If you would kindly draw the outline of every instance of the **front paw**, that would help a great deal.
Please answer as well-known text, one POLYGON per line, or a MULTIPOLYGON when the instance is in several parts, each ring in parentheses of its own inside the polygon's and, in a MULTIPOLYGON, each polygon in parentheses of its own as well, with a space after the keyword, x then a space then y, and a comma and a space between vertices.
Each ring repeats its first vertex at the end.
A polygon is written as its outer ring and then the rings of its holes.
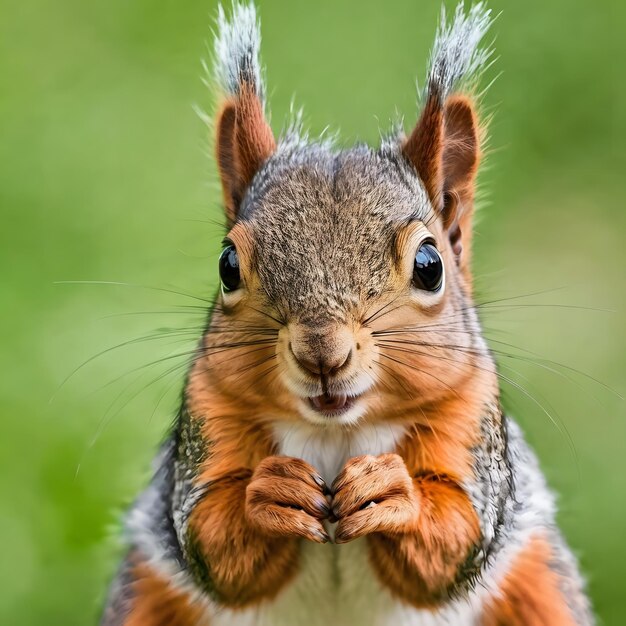
POLYGON ((398 533, 406 532, 417 518, 419 510, 419 501, 412 479, 402 458, 395 454, 385 454, 378 456, 361 456, 350 459, 331 487, 332 496, 331 509, 332 515, 338 522, 335 534, 335 543, 344 543, 373 532, 383 532, 398 533))
POLYGON ((325 543, 330 539, 320 520, 328 518, 330 511, 325 495, 329 491, 315 468, 297 458, 275 456, 264 459, 256 469, 246 489, 246 515, 250 524, 258 530, 269 536, 282 536, 303 537, 319 543, 325 543))

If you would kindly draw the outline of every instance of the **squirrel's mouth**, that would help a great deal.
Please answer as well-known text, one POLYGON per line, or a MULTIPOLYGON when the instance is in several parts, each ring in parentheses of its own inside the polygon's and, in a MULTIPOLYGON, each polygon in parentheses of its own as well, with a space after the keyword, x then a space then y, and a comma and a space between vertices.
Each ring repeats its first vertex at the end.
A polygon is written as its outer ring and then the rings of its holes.
POLYGON ((327 393, 317 396, 308 398, 308 402, 312 409, 328 418, 336 417, 341 415, 346 412, 354 406, 356 399, 355 397, 351 397, 346 394, 332 394, 327 393))

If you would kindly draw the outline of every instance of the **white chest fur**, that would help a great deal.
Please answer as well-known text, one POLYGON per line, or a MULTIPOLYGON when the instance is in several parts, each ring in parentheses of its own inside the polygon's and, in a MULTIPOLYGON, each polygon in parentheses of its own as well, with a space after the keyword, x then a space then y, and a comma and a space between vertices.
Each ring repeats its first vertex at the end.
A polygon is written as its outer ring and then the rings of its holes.
MULTIPOLYGON (((365 539, 360 539, 345 545, 302 543, 301 569, 296 579, 272 602, 241 611, 219 610, 211 617, 211 626, 330 626, 350 626, 357 624, 364 626, 439 626, 448 625, 469 626, 475 622, 475 609, 467 601, 437 613, 413 609, 395 599, 378 581, 369 563, 365 539)), ((365 454, 377 455, 394 451, 404 433, 402 428, 387 425, 377 426, 365 426, 353 431, 329 429, 303 425, 277 425, 274 430, 280 454, 300 458, 313 465, 330 485, 349 458, 365 454)))
POLYGON ((364 425, 359 428, 348 430, 337 428, 323 429, 317 426, 304 424, 292 425, 279 424, 274 430, 280 454, 303 459, 316 468, 329 485, 339 473, 348 459, 365 454, 378 455, 395 451, 404 434, 404 427, 393 425, 364 425))

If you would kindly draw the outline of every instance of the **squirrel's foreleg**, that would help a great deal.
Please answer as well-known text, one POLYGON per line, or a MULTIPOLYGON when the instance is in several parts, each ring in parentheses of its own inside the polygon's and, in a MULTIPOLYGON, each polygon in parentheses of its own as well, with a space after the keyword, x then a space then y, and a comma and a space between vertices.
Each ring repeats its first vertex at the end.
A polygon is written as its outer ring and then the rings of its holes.
POLYGON ((267 457, 253 470, 240 470, 214 482, 194 508, 189 518, 185 549, 196 580, 222 605, 237 607, 274 596, 297 571, 300 537, 320 543, 326 542, 328 538, 320 521, 328 516, 328 507, 324 495, 325 485, 314 469, 303 461, 286 457, 267 457))
POLYGON ((332 513, 339 521, 336 533, 336 541, 342 543, 367 534, 371 552, 371 562, 382 582, 395 594, 415 606, 435 606, 447 595, 462 571, 463 566, 480 541, 480 531, 478 517, 468 497, 459 485, 443 474, 412 475, 402 458, 396 454, 387 454, 376 457, 366 456, 351 459, 333 485, 332 513))

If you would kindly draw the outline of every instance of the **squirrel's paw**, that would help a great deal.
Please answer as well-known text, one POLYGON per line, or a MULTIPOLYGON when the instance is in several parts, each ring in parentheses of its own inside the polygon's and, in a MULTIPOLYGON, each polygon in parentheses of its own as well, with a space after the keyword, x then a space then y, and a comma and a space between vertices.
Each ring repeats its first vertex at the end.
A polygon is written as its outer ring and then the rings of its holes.
POLYGON ((326 519, 330 512, 327 500, 325 496, 328 490, 322 478, 312 466, 297 458, 275 456, 265 458, 257 467, 246 489, 246 516, 251 525, 266 535, 275 536, 298 536, 320 543, 325 543, 330 539, 320 520, 326 519))
POLYGON ((399 533, 406 532, 417 518, 419 510, 419 500, 412 479, 402 458, 396 454, 386 454, 378 456, 361 456, 350 459, 335 480, 331 488, 332 496, 331 508, 332 516, 339 522, 335 534, 335 543, 344 543, 373 532, 390 532, 399 533))

